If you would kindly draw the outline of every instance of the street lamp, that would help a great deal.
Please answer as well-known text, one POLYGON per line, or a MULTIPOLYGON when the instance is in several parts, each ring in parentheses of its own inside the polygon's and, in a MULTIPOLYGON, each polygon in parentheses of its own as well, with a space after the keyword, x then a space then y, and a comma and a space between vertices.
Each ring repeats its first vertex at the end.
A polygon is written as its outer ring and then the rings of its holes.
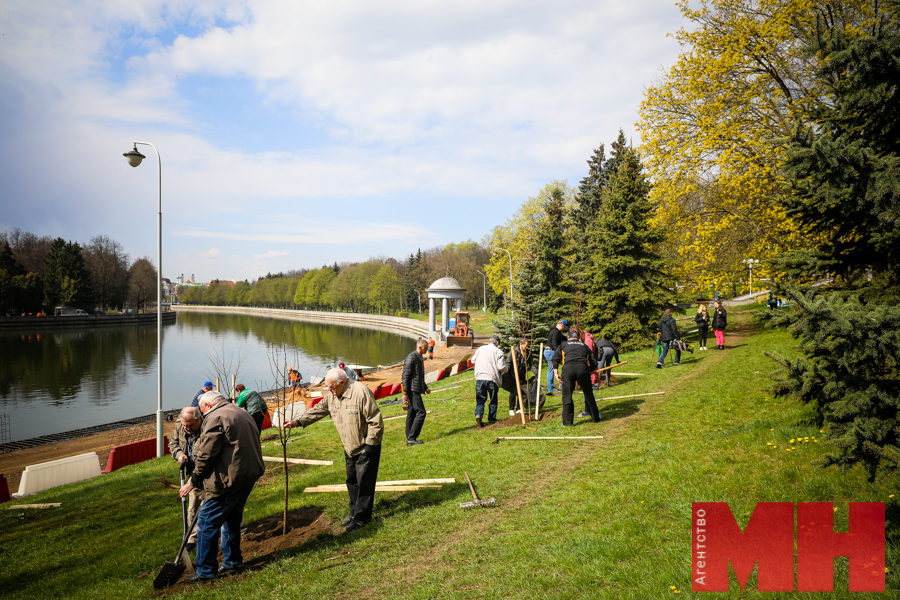
MULTIPOLYGON (((493 251, 501 250, 507 253, 509 258, 510 272, 509 284, 510 282, 510 295, 509 297, 510 303, 512 306, 513 300, 512 272, 512 261, 510 252, 506 248, 494 247, 493 251)), ((512 313, 514 317, 514 309, 512 309, 512 313)))
POLYGON ((486 274, 479 270, 475 271, 482 275, 483 279, 483 309, 482 307, 483 312, 486 312, 486 274))
POLYGON ((418 307, 418 313, 420 314, 422 313, 421 304, 421 291, 417 289, 412 289, 417 293, 418 307))
POLYGON ((162 192, 161 159, 157 149, 151 142, 134 141, 132 150, 122 154, 132 167, 138 167, 141 163, 145 156, 136 149, 137 144, 149 146, 156 152, 158 160, 158 210, 157 227, 158 239, 157 266, 158 270, 157 277, 157 410, 156 414, 157 428, 157 457, 164 457, 164 442, 163 423, 164 417, 162 405, 162 272, 162 235, 161 202, 162 192))
POLYGON ((752 274, 753 264, 756 263, 758 264, 761 260, 750 258, 742 260, 742 262, 748 265, 749 269, 749 293, 752 298, 752 274))

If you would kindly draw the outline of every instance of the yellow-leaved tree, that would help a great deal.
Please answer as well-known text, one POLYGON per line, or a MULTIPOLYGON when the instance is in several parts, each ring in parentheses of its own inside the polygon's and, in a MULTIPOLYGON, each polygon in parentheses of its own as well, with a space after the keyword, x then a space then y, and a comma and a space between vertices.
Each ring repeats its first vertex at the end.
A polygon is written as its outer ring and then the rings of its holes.
MULTIPOLYGON (((769 259, 785 251, 813 245, 775 200, 786 191, 783 167, 787 140, 798 122, 807 123, 810 106, 827 92, 815 73, 820 57, 810 50, 818 25, 827 20, 829 26, 851 30, 866 26, 875 12, 874 0, 844 0, 838 3, 819 0, 701 0, 695 9, 688 0, 679 0, 680 10, 694 26, 680 30, 676 35, 684 50, 663 80, 647 89, 638 126, 642 136, 641 154, 653 184, 651 199, 656 208, 656 222, 668 232, 663 251, 675 264, 673 271, 679 283, 695 290, 724 288, 733 294, 740 290, 739 280, 746 277, 744 258, 769 259)), ((763 263, 754 276, 776 276, 763 263)))

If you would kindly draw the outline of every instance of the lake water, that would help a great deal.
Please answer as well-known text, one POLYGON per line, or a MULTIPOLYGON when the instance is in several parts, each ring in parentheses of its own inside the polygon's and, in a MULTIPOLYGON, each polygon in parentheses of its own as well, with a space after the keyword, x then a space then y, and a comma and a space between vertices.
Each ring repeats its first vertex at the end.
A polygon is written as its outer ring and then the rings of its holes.
MULTIPOLYGON (((9 437, 0 442, 21 440, 155 413, 157 406, 156 349, 156 324, 140 326, 83 328, 27 333, 0 332, 0 417, 8 415, 9 437)), ((272 359, 282 368, 293 365, 307 381, 340 362, 373 366, 399 362, 415 347, 412 339, 393 334, 362 329, 246 316, 179 312, 176 324, 163 326, 163 409, 170 410, 188 405, 205 380, 215 381, 217 371, 229 374, 221 389, 230 388, 230 375, 237 370, 237 381, 250 389, 265 390, 275 387, 272 359), (228 369, 216 368, 216 364, 231 365, 228 369)))

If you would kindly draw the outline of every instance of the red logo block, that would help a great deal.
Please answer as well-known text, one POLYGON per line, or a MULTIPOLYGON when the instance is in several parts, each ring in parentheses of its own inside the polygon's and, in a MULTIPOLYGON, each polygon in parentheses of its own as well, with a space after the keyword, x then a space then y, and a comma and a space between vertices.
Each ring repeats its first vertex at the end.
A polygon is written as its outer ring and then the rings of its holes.
MULTIPOLYGON (((793 503, 758 503, 745 529, 741 530, 727 503, 693 503, 692 508, 692 591, 728 591, 730 563, 742 591, 756 566, 757 572, 757 587, 759 591, 794 591, 794 566, 795 516, 793 503)), ((797 503, 796 516, 796 590, 801 591, 833 591, 833 560, 835 556, 849 556, 849 591, 885 591, 885 512, 883 503, 849 503, 849 532, 834 533, 833 503, 797 503)))

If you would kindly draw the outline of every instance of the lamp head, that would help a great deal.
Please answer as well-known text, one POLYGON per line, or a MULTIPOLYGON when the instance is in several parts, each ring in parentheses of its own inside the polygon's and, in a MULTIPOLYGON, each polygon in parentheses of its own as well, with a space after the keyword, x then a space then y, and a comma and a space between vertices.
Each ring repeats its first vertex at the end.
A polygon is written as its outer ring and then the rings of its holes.
POLYGON ((145 156, 136 150, 136 145, 134 145, 133 150, 122 154, 127 159, 129 163, 132 167, 136 167, 140 165, 145 156))

